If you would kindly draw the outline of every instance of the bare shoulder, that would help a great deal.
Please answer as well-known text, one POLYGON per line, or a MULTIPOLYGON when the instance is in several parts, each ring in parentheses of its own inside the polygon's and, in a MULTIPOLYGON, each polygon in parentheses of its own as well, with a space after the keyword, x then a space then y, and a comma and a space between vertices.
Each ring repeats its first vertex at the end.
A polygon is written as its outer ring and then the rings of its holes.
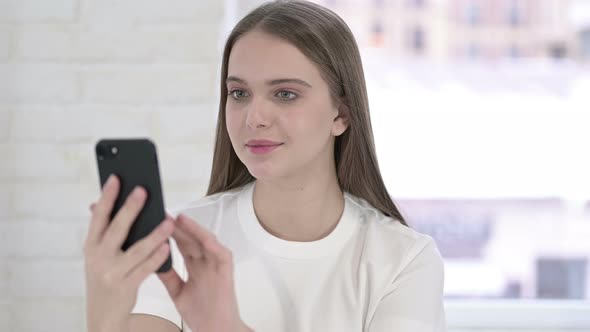
POLYGON ((177 332, 182 331, 175 324, 167 320, 157 316, 145 314, 131 314, 130 323, 130 332, 177 332))

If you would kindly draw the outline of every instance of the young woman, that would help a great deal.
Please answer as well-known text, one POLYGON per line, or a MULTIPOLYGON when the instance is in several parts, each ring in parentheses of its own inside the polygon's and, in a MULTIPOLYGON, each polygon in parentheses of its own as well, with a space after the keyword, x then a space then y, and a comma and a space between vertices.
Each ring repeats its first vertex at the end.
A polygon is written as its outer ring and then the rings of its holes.
POLYGON ((87 290, 87 318, 89 331, 197 331, 201 332, 278 331, 432 332, 445 331, 443 303, 443 264, 435 243, 429 236, 418 233, 407 226, 384 186, 376 160, 363 71, 357 45, 349 28, 336 14, 318 5, 301 1, 278 1, 262 5, 240 21, 228 37, 223 57, 220 108, 211 178, 207 196, 166 219, 153 233, 124 253, 119 248, 146 198, 146 192, 139 187, 109 225, 108 218, 120 186, 115 176, 105 186, 98 202, 92 206, 92 218, 85 246, 87 290), (171 251, 174 269, 160 274, 153 273, 165 260, 171 251))

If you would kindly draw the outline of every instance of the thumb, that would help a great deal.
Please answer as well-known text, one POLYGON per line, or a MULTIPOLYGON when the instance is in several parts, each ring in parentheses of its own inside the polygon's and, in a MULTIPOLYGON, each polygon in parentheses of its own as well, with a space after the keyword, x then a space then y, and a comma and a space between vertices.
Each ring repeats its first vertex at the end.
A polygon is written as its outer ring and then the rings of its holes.
POLYGON ((173 268, 168 271, 161 273, 157 273, 157 275, 162 282, 165 286, 169 294, 173 300, 177 298, 181 293, 185 283, 173 268))

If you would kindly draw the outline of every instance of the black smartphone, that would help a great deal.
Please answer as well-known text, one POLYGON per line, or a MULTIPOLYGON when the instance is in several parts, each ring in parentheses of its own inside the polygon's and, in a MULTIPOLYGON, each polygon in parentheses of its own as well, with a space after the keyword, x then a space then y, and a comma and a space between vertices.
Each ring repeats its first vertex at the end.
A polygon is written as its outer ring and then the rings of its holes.
MULTIPOLYGON (((150 139, 144 138, 135 139, 102 139, 95 144, 95 151, 100 180, 101 189, 111 174, 117 175, 120 182, 120 190, 110 217, 111 221, 124 203, 127 197, 136 186, 142 186, 147 192, 147 198, 143 208, 134 222, 122 247, 123 252, 153 231, 166 217, 160 178, 156 146, 150 139)), ((172 267, 172 259, 170 253, 168 258, 156 272, 167 272, 172 267)))

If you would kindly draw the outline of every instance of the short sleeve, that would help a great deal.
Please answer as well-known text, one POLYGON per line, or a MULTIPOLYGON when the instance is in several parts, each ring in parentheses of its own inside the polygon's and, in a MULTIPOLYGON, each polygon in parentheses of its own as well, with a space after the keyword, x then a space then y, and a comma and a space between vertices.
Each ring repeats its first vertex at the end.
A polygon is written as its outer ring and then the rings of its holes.
POLYGON ((385 290, 385 294, 377 306, 376 311, 370 323, 367 331, 374 332, 394 331, 399 332, 446 332, 446 326, 443 300, 444 266, 441 256, 432 238, 426 237, 428 241, 418 241, 407 257, 405 266, 401 272, 385 290))
MULTIPOLYGON (((182 319, 167 291, 164 285, 155 273, 153 273, 145 279, 140 286, 138 293, 136 304, 132 310, 131 314, 147 314, 157 316, 167 320, 175 324, 178 328, 182 330, 182 319)), ((174 240, 170 237, 170 246, 173 264, 173 267, 182 279, 186 281, 186 271, 183 259, 174 240)))

